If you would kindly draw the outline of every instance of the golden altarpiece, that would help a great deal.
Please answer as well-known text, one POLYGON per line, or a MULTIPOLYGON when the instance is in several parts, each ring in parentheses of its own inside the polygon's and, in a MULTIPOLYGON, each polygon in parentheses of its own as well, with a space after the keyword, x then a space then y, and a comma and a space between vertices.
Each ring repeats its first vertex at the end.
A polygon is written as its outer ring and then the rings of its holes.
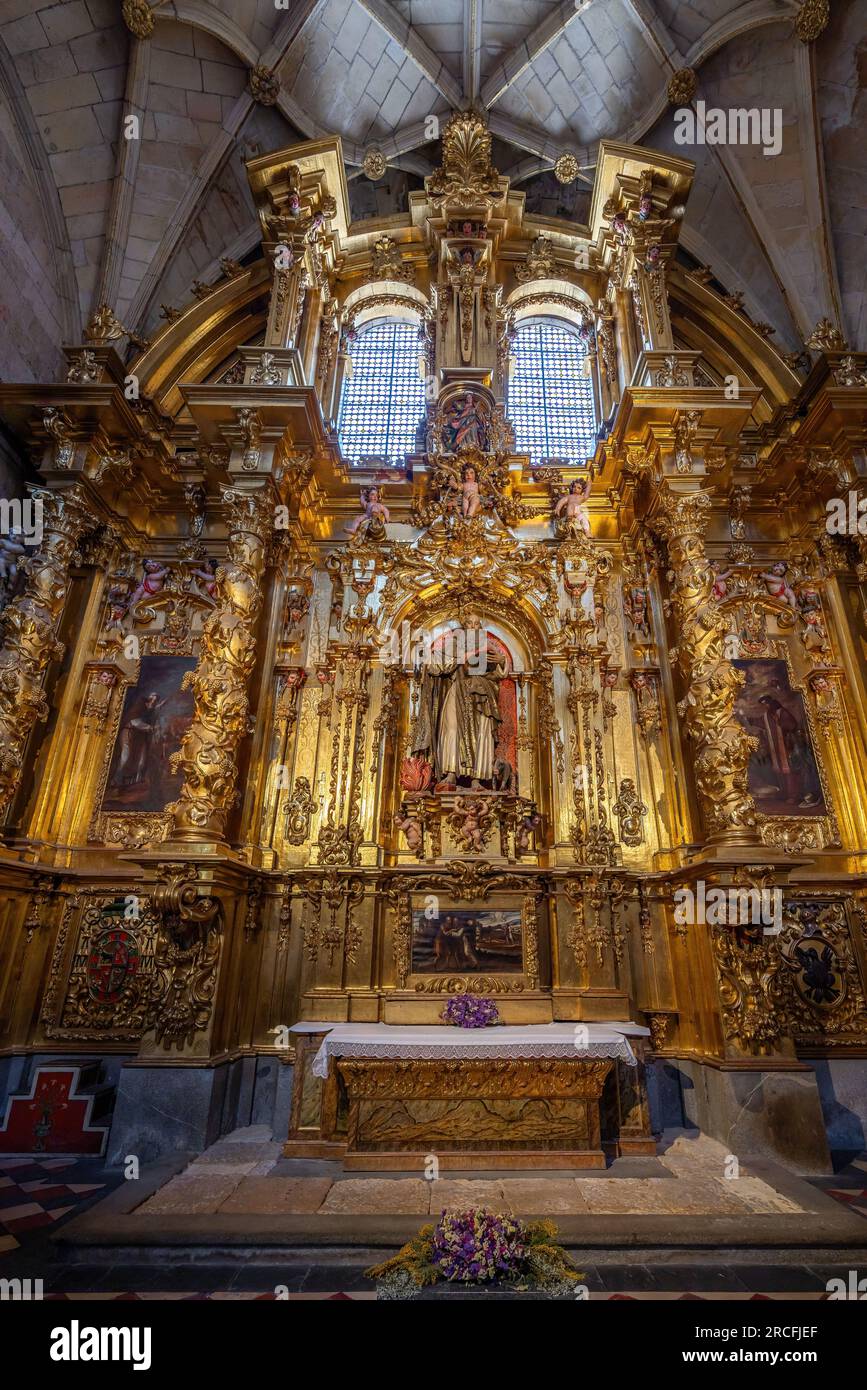
MULTIPOLYGON (((867 698, 867 539, 827 531, 826 500, 864 495, 867 365, 826 322, 792 359, 677 252, 691 186, 691 163, 619 143, 601 145, 588 226, 532 217, 492 164, 483 118, 463 112, 445 126, 440 166, 400 216, 352 225, 339 139, 321 140, 253 159, 246 167, 261 223, 261 251, 140 341, 104 305, 68 358, 65 382, 0 387, 2 413, 38 469, 44 542, 8 575, 0 658, 0 891, 0 1041, 8 1090, 32 1056, 86 1056, 117 1064, 116 1154, 204 1144, 241 1113, 262 1116, 299 1076, 283 1132, 325 1142, 319 1088, 303 1070, 313 1035, 286 1033, 297 1020, 435 1024, 450 994, 490 993, 507 1023, 633 1021, 651 1028, 643 1066, 603 1105, 603 1139, 647 1151, 654 1107, 665 1109, 674 1077, 689 1121, 745 1146, 820 1170, 828 1154, 815 1058, 839 1071, 867 1053, 867 698), (516 451, 508 414, 509 348, 522 322, 545 314, 571 323, 585 341, 600 431, 593 459, 532 461, 516 451), (419 734, 425 680, 413 642, 458 631, 487 635, 507 716, 486 785, 439 779, 419 734), (346 460, 334 426, 356 332, 382 316, 415 323, 428 402, 412 457, 346 460), (422 965, 417 926, 432 896, 444 912, 493 912, 517 926, 493 953, 497 968, 467 973, 455 946, 422 965), (679 920, 678 891, 781 890, 781 930, 679 920), (128 791, 145 759, 156 765, 144 804, 128 791)), ((497 1076, 498 1093, 529 1094, 516 1068, 497 1076)), ((405 1095, 426 1094, 423 1070, 404 1078, 405 1095)))

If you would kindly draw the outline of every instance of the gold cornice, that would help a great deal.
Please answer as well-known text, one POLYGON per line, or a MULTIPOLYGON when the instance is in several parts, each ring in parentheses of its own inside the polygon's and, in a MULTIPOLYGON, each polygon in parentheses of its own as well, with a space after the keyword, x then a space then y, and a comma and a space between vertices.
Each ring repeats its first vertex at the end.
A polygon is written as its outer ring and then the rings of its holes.
POLYGON ((149 348, 131 361, 129 370, 138 375, 141 393, 156 398, 170 414, 180 407, 179 383, 204 379, 234 348, 249 340, 253 320, 259 320, 262 316, 251 314, 249 306, 267 292, 269 281, 268 268, 264 259, 255 262, 240 275, 219 283, 210 295, 189 305, 174 322, 168 324, 156 334, 149 348))

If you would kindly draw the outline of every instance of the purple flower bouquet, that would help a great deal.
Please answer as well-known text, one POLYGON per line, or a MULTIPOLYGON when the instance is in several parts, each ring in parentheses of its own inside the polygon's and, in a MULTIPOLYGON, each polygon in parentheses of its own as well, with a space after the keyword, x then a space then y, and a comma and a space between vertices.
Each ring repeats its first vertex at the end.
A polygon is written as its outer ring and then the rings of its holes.
POLYGON ((442 1282, 468 1286, 483 1286, 494 1282, 520 1290, 536 1289, 551 1297, 575 1296, 575 1286, 584 1278, 564 1249, 555 1243, 558 1228, 547 1219, 526 1223, 506 1214, 478 1207, 465 1210, 443 1210, 437 1223, 425 1225, 397 1254, 365 1272, 377 1282, 377 1299, 403 1299, 415 1297, 422 1288, 442 1282))
POLYGON ((442 1017, 448 1024, 464 1028, 480 1028, 490 1026, 500 1022, 497 1006, 492 999, 473 995, 458 995, 447 1001, 442 1017))
POLYGON ((475 1208, 462 1212, 443 1212, 433 1231, 432 1244, 432 1260, 442 1278, 449 1281, 480 1283, 515 1275, 521 1270, 525 1254, 523 1230, 519 1222, 507 1215, 496 1214, 484 1208, 475 1208))

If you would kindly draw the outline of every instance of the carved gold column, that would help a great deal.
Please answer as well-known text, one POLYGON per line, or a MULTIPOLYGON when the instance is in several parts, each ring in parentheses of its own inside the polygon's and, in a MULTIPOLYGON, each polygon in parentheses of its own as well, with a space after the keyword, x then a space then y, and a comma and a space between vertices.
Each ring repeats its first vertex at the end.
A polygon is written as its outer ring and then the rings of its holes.
POLYGON ((248 728, 247 684, 256 660, 256 625, 262 601, 262 578, 274 516, 274 501, 270 488, 250 492, 239 486, 223 490, 229 533, 228 562, 217 571, 218 606, 204 625, 198 667, 185 678, 185 684, 195 692, 195 715, 180 751, 172 757, 172 766, 184 773, 184 783, 178 800, 173 806, 173 840, 212 842, 223 838, 228 813, 235 799, 238 747, 248 728))
POLYGON ((672 605, 677 631, 677 647, 671 651, 687 689, 677 708, 695 752, 693 767, 696 787, 707 831, 714 843, 758 843, 756 807, 747 787, 747 768, 756 740, 745 732, 734 716, 734 704, 744 676, 725 658, 725 622, 712 599, 713 573, 708 563, 704 544, 711 508, 710 498, 703 492, 676 493, 666 487, 653 525, 666 542, 673 584, 672 605))
POLYGON ((41 548, 28 562, 25 590, 9 604, 2 615, 3 643, 0 653, 0 811, 8 806, 20 781, 27 739, 36 721, 47 719, 48 705, 42 683, 49 663, 63 654, 56 632, 69 590, 71 564, 81 535, 95 523, 84 490, 78 484, 59 494, 40 488, 31 489, 32 499, 42 507, 43 537, 41 548))

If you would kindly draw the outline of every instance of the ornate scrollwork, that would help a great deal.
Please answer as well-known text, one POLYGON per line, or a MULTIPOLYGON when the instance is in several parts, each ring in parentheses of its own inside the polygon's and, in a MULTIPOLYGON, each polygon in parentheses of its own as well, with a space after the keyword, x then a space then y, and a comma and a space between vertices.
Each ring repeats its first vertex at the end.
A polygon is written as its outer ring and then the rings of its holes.
POLYGON ((156 950, 152 1000, 154 1034, 166 1050, 192 1043, 195 1035, 206 1027, 211 1017, 221 945, 220 900, 204 889, 196 869, 185 863, 173 862, 157 865, 158 882, 150 896, 153 909, 163 921, 156 950))
POLYGON ((43 677, 50 662, 62 657, 63 648, 56 635, 70 583, 70 570, 80 538, 93 523, 88 501, 79 485, 65 492, 56 494, 42 488, 31 488, 31 496, 43 508, 43 540, 41 548, 27 563, 25 590, 8 604, 0 617, 3 643, 0 653, 0 810, 9 804, 20 779, 27 739, 35 723, 48 717, 48 705, 43 688, 43 677))
POLYGON ((181 748, 170 760, 173 769, 184 773, 184 785, 172 808, 175 835, 184 839, 207 840, 222 837, 229 811, 235 799, 237 775, 236 749, 247 730, 248 714, 247 682, 257 659, 255 627, 261 605, 261 583, 269 534, 273 525, 274 510, 269 493, 224 489, 224 503, 228 514, 229 548, 228 562, 216 572, 217 606, 203 625, 199 663, 184 679, 184 687, 194 691, 195 713, 181 748))
POLYGON ((708 495, 699 491, 679 496, 666 491, 655 527, 667 543, 673 592, 672 605, 678 629, 677 646, 673 653, 685 681, 686 693, 678 705, 688 737, 696 749, 694 763, 695 780, 707 826, 711 834, 754 841, 757 822, 755 805, 747 787, 747 767, 757 739, 745 732, 734 715, 735 702, 744 678, 726 657, 726 624, 712 598, 714 577, 705 553, 704 540, 711 505, 708 495))
POLYGON ((776 1052, 783 1033, 783 1017, 780 1007, 782 996, 782 960, 773 939, 757 933, 738 933, 727 927, 714 927, 709 930, 718 974, 723 1027, 725 1038, 734 1041, 745 1053, 763 1056, 776 1052))
POLYGON ((288 843, 297 846, 304 844, 309 839, 311 819, 315 806, 308 778, 299 775, 295 780, 292 795, 287 799, 284 811, 286 819, 286 839, 288 843))
POLYGON ((444 201, 446 206, 473 205, 479 201, 493 202, 499 193, 500 176, 490 163, 492 139, 484 118, 479 112, 470 109, 453 115, 445 125, 442 135, 442 164, 426 181, 427 192, 434 202, 444 201))

